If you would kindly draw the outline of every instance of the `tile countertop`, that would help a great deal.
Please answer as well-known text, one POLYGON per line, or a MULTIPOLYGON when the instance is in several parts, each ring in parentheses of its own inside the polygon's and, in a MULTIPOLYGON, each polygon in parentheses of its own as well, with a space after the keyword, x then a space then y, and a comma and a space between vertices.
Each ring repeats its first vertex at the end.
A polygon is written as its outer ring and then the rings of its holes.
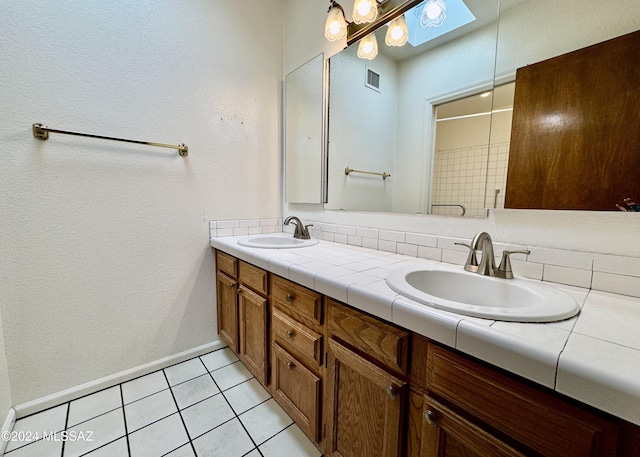
POLYGON ((562 321, 542 324, 505 322, 469 317, 432 308, 400 296, 386 285, 385 278, 388 272, 400 266, 434 264, 440 262, 320 240, 318 244, 309 247, 288 249, 260 249, 241 246, 236 242, 244 237, 211 237, 211 246, 278 275, 376 316, 485 361, 640 426, 640 299, 557 284, 544 283, 570 294, 582 308, 579 316, 562 321))

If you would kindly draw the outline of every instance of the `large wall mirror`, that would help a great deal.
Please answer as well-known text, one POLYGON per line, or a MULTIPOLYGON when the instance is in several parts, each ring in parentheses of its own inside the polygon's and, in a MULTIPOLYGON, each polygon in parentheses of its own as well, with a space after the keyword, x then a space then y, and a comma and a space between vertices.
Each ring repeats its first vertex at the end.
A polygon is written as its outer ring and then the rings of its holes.
POLYGON ((357 42, 331 58, 329 63, 328 198, 325 209, 462 216, 485 216, 487 208, 504 207, 516 69, 601 42, 640 29, 640 11, 633 0, 620 0, 602 9, 600 0, 461 0, 475 19, 420 45, 391 48, 385 45, 386 24, 376 32, 379 52, 374 60, 359 59, 356 54, 357 42))

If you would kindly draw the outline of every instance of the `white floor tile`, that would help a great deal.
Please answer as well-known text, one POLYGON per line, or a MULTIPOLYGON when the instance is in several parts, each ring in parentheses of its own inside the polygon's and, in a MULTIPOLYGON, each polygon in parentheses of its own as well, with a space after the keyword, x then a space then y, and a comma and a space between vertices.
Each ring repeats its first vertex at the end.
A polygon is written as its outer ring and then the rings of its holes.
POLYGON ((270 395, 255 378, 254 378, 224 392, 224 394, 235 413, 239 415, 251 408, 269 399, 270 395))
POLYGON ((131 457, 155 457, 163 455, 178 448, 187 443, 189 440, 180 417, 177 413, 129 435, 129 440, 131 457))
POLYGON ((293 423, 292 420, 273 398, 247 411, 238 417, 241 421, 256 444, 261 444, 293 423))
POLYGON ((167 389, 129 404, 125 406, 125 413, 128 433, 130 433, 154 422, 170 415, 178 411, 173 398, 171 391, 167 389))
POLYGON ((95 418, 71 428, 69 430, 78 434, 81 432, 87 437, 88 432, 93 432, 88 440, 69 440, 65 442, 64 457, 70 457, 79 456, 96 449, 121 437, 125 436, 124 416, 121 408, 95 418))
POLYGON ((172 389, 174 395, 179 408, 179 409, 183 409, 216 394, 220 392, 210 375, 207 372, 207 374, 175 386, 172 389))
POLYGON ((4 454, 8 457, 60 457, 62 450, 62 441, 41 440, 29 444, 14 451, 8 454, 4 454))
MULTIPOLYGON (((66 404, 46 410, 42 412, 17 420, 12 431, 19 432, 17 436, 24 436, 28 438, 36 438, 36 433, 39 437, 45 432, 49 434, 53 432, 61 431, 65 429, 65 424, 67 413, 68 405, 66 404)), ((29 441, 9 441, 6 448, 6 452, 16 449, 25 445, 34 444, 29 441)))
POLYGON ((170 385, 173 386, 207 373, 207 370, 203 364, 199 359, 193 359, 180 363, 164 369, 166 375, 170 385))
POLYGON ((228 348, 224 348, 200 357, 202 361, 206 366, 209 371, 213 371, 222 367, 238 361, 237 356, 228 348))
MULTIPOLYGON (((234 419, 226 423, 194 440, 193 443, 198 457, 240 457, 252 450, 254 447, 253 443, 240 423, 238 419, 234 419)), ((287 455, 296 455, 294 454, 280 454, 280 456, 287 455)))
POLYGON ((169 387, 162 371, 158 371, 150 374, 122 384, 122 391, 124 403, 127 404, 160 391, 169 387))
POLYGON ((69 411, 67 427, 70 427, 105 413, 121 407, 122 401, 120 387, 116 386, 79 399, 72 401, 69 406, 69 411))
POLYGON ((190 443, 183 446, 168 454, 166 454, 162 457, 196 457, 191 444, 190 443))
POLYGON ((209 431, 223 423, 233 418, 234 414, 223 395, 219 394, 213 397, 196 404, 181 411, 181 413, 191 438, 193 439, 209 431))
POLYGON ((261 445, 259 447, 264 457, 278 457, 285 456, 308 457, 320 457, 321 453, 309 440, 297 425, 293 425, 261 445))
POLYGON ((129 457, 129 454, 126 436, 106 445, 85 455, 88 457, 129 457))
POLYGON ((241 383, 253 377, 249 370, 239 361, 216 370, 211 373, 219 388, 223 391, 241 383))

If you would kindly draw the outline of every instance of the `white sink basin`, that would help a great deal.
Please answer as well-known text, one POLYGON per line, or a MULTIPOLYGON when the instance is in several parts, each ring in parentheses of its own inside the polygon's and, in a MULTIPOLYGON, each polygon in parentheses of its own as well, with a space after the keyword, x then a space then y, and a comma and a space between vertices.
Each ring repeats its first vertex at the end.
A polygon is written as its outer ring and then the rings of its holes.
POLYGON ((565 319, 576 315, 580 308, 572 297, 556 289, 541 284, 519 279, 501 279, 441 266, 408 266, 392 270, 386 277, 387 284, 399 294, 428 306, 460 314, 477 317, 504 321, 527 322, 550 322, 565 319))
POLYGON ((314 245, 318 243, 318 239, 307 239, 309 240, 298 239, 289 234, 273 234, 269 235, 258 235, 251 237, 238 240, 238 244, 248 247, 273 249, 296 248, 304 247, 314 245))

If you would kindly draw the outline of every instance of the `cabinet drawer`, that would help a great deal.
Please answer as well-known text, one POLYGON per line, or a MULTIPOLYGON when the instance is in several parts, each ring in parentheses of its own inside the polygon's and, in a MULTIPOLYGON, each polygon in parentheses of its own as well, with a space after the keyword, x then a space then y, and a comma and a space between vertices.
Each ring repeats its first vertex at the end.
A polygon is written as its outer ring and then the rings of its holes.
POLYGON ((216 261, 217 269, 222 272, 233 278, 237 278, 238 272, 237 270, 238 266, 237 267, 238 260, 234 257, 220 251, 216 251, 216 261))
POLYGON ((272 309, 272 331, 273 339, 281 346, 288 350, 292 349, 307 358, 318 364, 321 364, 322 339, 322 335, 308 328, 285 314, 276 308, 272 309))
POLYGON ((329 300, 329 314, 328 318, 329 332, 338 338, 392 369, 405 373, 407 372, 407 366, 409 334, 405 331, 346 307, 333 300, 329 300))
POLYGON ((272 361, 273 373, 272 384, 273 396, 287 413, 294 419, 297 424, 313 441, 318 442, 319 438, 319 422, 321 391, 321 379, 306 368, 276 343, 272 344, 272 361))
POLYGON ((600 456, 611 456, 615 454, 618 431, 617 425, 600 416, 573 405, 553 395, 461 356, 448 350, 430 343, 427 358, 427 381, 429 390, 452 403, 469 414, 543 455, 600 456))
POLYGON ((322 315, 321 298, 321 294, 298 285, 280 277, 274 275, 272 282, 272 297, 273 301, 305 317, 309 318, 318 324, 321 324, 322 315))
POLYGON ((249 287, 260 294, 266 295, 268 292, 267 272, 243 261, 239 261, 238 268, 239 269, 238 276, 240 283, 249 287))

